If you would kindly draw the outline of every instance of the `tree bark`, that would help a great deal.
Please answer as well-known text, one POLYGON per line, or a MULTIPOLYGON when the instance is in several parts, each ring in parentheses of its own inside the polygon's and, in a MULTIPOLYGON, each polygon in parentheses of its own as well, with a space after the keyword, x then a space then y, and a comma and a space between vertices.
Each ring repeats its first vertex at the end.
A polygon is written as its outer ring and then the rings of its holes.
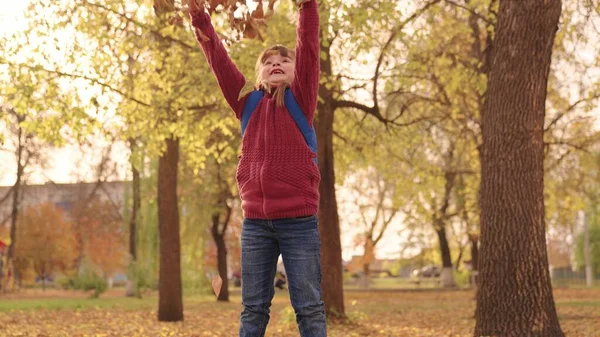
POLYGON ((165 151, 159 160, 158 175, 158 186, 157 197, 159 224, 159 248, 160 252, 159 281, 159 298, 158 321, 183 321, 182 289, 180 259, 179 215, 177 193, 177 185, 179 150, 179 140, 171 138, 165 140, 167 146, 165 151))
POLYGON ((219 276, 221 277, 222 281, 221 288, 217 300, 227 302, 229 301, 228 280, 227 254, 227 250, 225 240, 225 235, 226 227, 224 227, 222 231, 219 230, 220 224, 219 217, 220 219, 219 213, 215 213, 212 218, 213 223, 211 232, 217 248, 217 260, 219 276))
POLYGON ((550 67, 553 43, 561 11, 561 0, 538 1, 534 0, 501 0, 488 84, 488 97, 482 118, 482 145, 481 228, 480 283, 477 300, 475 336, 564 336, 558 321, 552 294, 545 237, 543 182, 544 167, 543 136, 548 75, 550 67))

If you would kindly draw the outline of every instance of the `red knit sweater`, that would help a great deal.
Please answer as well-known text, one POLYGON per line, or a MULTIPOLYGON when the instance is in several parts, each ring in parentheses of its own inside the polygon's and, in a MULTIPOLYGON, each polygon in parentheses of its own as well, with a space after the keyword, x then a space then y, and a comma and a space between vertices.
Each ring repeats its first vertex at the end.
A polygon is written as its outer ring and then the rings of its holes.
MULTIPOLYGON (((274 97, 267 93, 258 105, 249 122, 242 141, 242 150, 236 176, 245 218, 266 219, 274 219, 309 216, 318 212, 320 172, 312 159, 317 155, 311 151, 292 117, 285 107, 277 107, 274 97)), ((317 103, 319 79, 319 20, 316 0, 311 0, 303 5, 300 11, 297 33, 297 41, 295 67, 295 77, 291 87, 292 93, 312 126, 317 103)), ((227 102, 240 120, 247 96, 238 100, 239 95, 246 82, 244 75, 235 66, 211 24, 210 17, 205 11, 191 13, 192 23, 196 30, 196 35, 227 102), (206 42, 198 36, 198 29, 210 39, 206 42)))

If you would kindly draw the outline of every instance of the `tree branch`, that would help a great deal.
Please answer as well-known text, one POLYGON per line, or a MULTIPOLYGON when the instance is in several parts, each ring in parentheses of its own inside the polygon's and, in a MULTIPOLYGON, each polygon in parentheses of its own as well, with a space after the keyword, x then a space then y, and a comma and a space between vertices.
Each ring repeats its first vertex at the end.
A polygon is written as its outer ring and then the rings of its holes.
POLYGON ((368 114, 373 115, 377 119, 385 124, 390 123, 385 117, 381 115, 378 108, 374 107, 370 107, 363 104, 352 101, 344 100, 336 100, 333 105, 337 108, 352 108, 360 110, 368 114))
POLYGON ((565 145, 569 147, 571 147, 577 150, 582 151, 586 153, 590 153, 589 150, 586 145, 588 145, 587 143, 583 144, 577 144, 571 143, 567 141, 561 140, 557 140, 555 141, 551 141, 545 142, 546 147, 547 146, 556 145, 565 145))
POLYGON ((548 125, 544 130, 544 132, 546 132, 550 130, 557 122, 570 112, 574 110, 578 105, 584 102, 592 101, 592 100, 600 98, 600 92, 598 93, 597 93, 593 96, 589 98, 584 98, 580 99, 568 106, 566 110, 558 114, 555 117, 548 125))
POLYGON ((166 36, 162 34, 158 31, 152 29, 148 26, 136 20, 129 17, 125 14, 105 6, 98 3, 94 3, 89 1, 86 1, 87 4, 94 7, 100 8, 123 18, 128 22, 133 24, 149 32, 156 37, 162 39, 170 41, 179 45, 191 51, 198 51, 199 49, 194 45, 190 45, 180 40, 174 38, 170 36, 166 36))
POLYGON ((377 94, 378 86, 378 82, 380 75, 380 69, 387 51, 398 34, 407 24, 414 20, 435 4, 440 2, 442 0, 434 0, 417 10, 410 16, 395 27, 382 48, 377 63, 373 80, 373 106, 371 107, 356 102, 345 100, 335 100, 333 104, 335 108, 340 107, 347 107, 361 110, 368 114, 370 114, 385 124, 395 124, 393 120, 391 121, 385 118, 381 113, 379 108, 377 94))
POLYGON ((32 66, 25 64, 15 64, 15 66, 22 66, 32 70, 39 71, 43 71, 48 73, 60 75, 60 76, 87 80, 91 83, 99 85, 121 95, 123 97, 144 106, 148 107, 152 107, 152 105, 148 103, 142 101, 132 96, 128 95, 119 89, 115 88, 99 79, 90 77, 85 75, 67 73, 57 70, 47 69, 41 66, 32 66))
POLYGON ((445 0, 443 1, 447 3, 458 8, 464 9, 476 17, 480 19, 486 23, 493 26, 493 22, 484 16, 478 13, 472 9, 467 7, 452 0, 445 0))
POLYGON ((405 20, 401 22, 398 26, 394 28, 388 39, 381 50, 377 63, 373 80, 373 93, 374 109, 379 110, 377 96, 378 82, 380 74, 380 69, 384 59, 387 50, 390 46, 400 31, 409 23, 414 20, 426 11, 432 6, 441 0, 433 0, 421 8, 417 10, 410 16, 405 20))

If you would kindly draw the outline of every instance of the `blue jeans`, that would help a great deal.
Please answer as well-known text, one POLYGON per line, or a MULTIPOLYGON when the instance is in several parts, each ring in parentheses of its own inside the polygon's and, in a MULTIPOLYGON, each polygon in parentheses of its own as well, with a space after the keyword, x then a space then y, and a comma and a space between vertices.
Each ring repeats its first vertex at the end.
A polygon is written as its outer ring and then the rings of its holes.
POLYGON ((316 216, 272 220, 244 219, 241 239, 242 243, 242 298, 243 310, 240 321, 239 337, 260 337, 264 336, 269 319, 271 302, 275 292, 274 285, 278 256, 282 255, 287 277, 291 302, 295 312, 299 330, 302 337, 326 337, 326 320, 321 292, 320 240, 318 226, 318 221, 316 216))

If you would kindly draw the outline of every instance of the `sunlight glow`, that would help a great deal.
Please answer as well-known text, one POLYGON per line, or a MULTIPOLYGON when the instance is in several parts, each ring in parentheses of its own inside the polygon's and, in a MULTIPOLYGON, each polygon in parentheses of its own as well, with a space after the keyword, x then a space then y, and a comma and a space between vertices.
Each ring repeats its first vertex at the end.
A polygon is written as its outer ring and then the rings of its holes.
POLYGON ((25 9, 29 2, 28 0, 15 1, 13 0, 0 0, 0 34, 10 34, 16 30, 24 26, 24 18, 23 14, 25 9))

